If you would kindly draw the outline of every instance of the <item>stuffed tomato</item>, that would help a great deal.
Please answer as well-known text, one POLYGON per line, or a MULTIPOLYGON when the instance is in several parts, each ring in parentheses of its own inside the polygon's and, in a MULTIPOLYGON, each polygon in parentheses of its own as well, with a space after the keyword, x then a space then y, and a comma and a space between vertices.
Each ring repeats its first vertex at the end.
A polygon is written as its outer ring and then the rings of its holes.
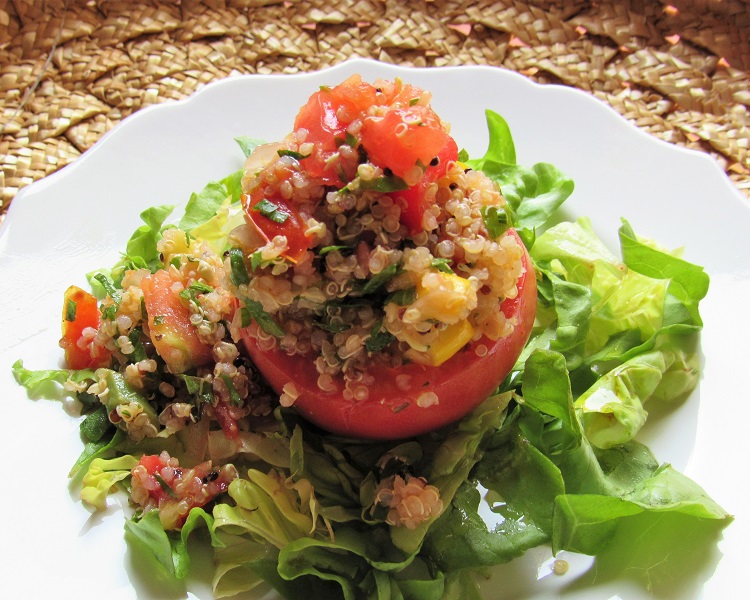
POLYGON ((494 182, 462 164, 448 127, 431 108, 429 93, 396 80, 367 83, 355 75, 338 86, 318 90, 300 110, 291 133, 281 142, 259 146, 248 158, 242 182, 246 225, 232 236, 240 246, 250 275, 236 286, 243 318, 241 338, 253 362, 286 407, 293 407, 318 426, 337 434, 373 439, 394 439, 420 434, 460 419, 492 393, 512 369, 530 334, 536 307, 536 279, 524 245, 509 224, 506 202, 494 182))

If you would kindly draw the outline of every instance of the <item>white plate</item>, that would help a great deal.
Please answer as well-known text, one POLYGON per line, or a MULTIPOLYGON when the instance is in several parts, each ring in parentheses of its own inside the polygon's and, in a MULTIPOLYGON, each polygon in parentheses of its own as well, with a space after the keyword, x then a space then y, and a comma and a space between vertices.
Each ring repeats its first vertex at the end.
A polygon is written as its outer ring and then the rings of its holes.
MULTIPOLYGON (((710 553, 694 561, 675 583, 652 582, 655 597, 731 597, 747 570, 745 545, 750 536, 748 527, 746 349, 750 334, 750 275, 748 270, 750 219, 748 204, 709 157, 675 147, 644 134, 589 95, 566 87, 537 85, 514 73, 487 67, 411 70, 355 59, 326 71, 301 75, 235 77, 211 85, 188 100, 144 109, 118 126, 73 164, 20 192, 0 230, 0 281, 4 281, 0 346, 0 421, 3 425, 0 446, 6 459, 0 514, 3 520, 1 597, 151 598, 186 597, 185 592, 158 589, 134 573, 134 562, 123 541, 123 515, 118 505, 101 514, 89 514, 69 489, 66 474, 81 449, 77 424, 54 402, 29 400, 11 376, 10 365, 19 357, 33 370, 58 366, 61 354, 57 346, 62 293, 69 284, 85 285, 85 272, 114 263, 139 221, 139 212, 155 204, 182 204, 193 191, 239 167, 242 159, 233 138, 242 134, 274 141, 286 134, 300 105, 322 84, 335 84, 356 71, 366 79, 397 76, 433 92, 435 110, 451 123, 458 144, 477 157, 486 147, 485 107, 505 115, 515 137, 520 164, 549 161, 574 178, 577 189, 564 208, 570 217, 588 215, 609 246, 616 248, 620 217, 626 217, 639 234, 652 237, 669 247, 686 246, 685 258, 705 266, 713 281, 703 305, 705 371, 698 390, 686 402, 649 422, 643 437, 660 460, 670 462, 696 480, 737 519, 710 553)), ((576 581, 592 560, 569 556, 573 568, 564 576, 550 575, 549 551, 542 549, 501 568, 484 588, 487 598, 642 598, 650 595, 626 573, 619 577, 597 577, 595 567, 576 581)), ((209 597, 205 582, 196 581, 187 596, 209 597)))

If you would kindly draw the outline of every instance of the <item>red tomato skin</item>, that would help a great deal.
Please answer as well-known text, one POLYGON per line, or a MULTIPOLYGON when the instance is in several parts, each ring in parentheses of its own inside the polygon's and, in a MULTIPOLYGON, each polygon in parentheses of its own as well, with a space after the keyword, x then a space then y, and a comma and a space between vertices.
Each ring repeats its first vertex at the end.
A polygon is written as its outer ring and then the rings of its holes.
MULTIPOLYGON (((467 414, 489 396, 509 373, 528 340, 535 319, 537 292, 535 274, 527 252, 523 258, 525 271, 518 280, 519 295, 502 303, 501 308, 506 317, 516 319, 515 329, 508 337, 493 341, 485 337, 469 344, 439 367, 411 363, 397 369, 382 368, 372 371, 378 383, 370 389, 370 396, 364 401, 346 400, 343 396, 343 383, 337 382, 337 391, 324 393, 317 386, 317 374, 313 361, 301 355, 289 356, 278 348, 267 351, 258 348, 246 330, 242 332, 244 344, 253 361, 271 387, 280 395, 286 383, 293 382, 299 394, 293 406, 307 419, 330 432, 349 437, 380 440, 399 439, 422 434, 454 422, 467 414), (422 409, 416 403, 416 397, 429 390, 438 395, 439 403, 422 409), (396 386, 396 375, 411 375, 411 388, 407 393, 396 386), (475 351, 480 344, 489 349, 486 355, 479 357, 475 351)), ((515 231, 509 230, 508 235, 513 235, 522 244, 515 231)))
POLYGON ((59 344, 64 351, 67 368, 76 370, 85 369, 94 369, 108 365, 112 354, 102 347, 100 353, 96 358, 92 356, 89 348, 80 348, 77 344, 81 338, 83 330, 88 327, 98 328, 100 321, 100 314, 96 298, 91 294, 76 286, 69 286, 64 295, 62 322, 62 337, 59 344), (66 317, 67 306, 69 301, 75 302, 76 306, 75 317, 74 321, 68 321, 66 317))
POLYGON ((402 204, 401 222, 408 228, 410 234, 414 235, 423 229, 422 220, 424 214, 430 204, 425 198, 425 194, 428 187, 445 175, 448 163, 458 159, 458 148, 454 139, 449 136, 448 141, 441 151, 437 154, 438 164, 427 168, 421 180, 415 185, 405 190, 388 194, 402 204))

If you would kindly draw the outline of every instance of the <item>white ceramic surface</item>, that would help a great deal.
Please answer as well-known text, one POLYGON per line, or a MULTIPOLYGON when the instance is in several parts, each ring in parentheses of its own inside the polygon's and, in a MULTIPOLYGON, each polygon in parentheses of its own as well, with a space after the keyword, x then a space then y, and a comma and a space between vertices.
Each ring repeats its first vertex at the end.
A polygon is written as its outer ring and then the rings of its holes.
POLYGON ((702 308, 705 325, 702 341, 705 369, 698 391, 678 407, 659 411, 641 436, 660 460, 670 462, 696 480, 736 518, 713 549, 672 582, 652 580, 650 590, 632 579, 648 580, 650 574, 626 572, 617 577, 601 576, 590 558, 566 556, 572 567, 565 576, 551 575, 549 550, 540 549, 499 568, 483 588, 487 599, 528 598, 733 598, 745 575, 749 514, 746 347, 750 334, 750 206, 709 157, 669 145, 644 134, 587 94, 565 87, 537 85, 516 74, 488 67, 411 70, 355 59, 327 71, 291 76, 254 76, 230 78, 209 86, 188 100, 144 109, 122 123, 72 165, 24 190, 16 197, 0 231, 0 279, 6 286, 2 296, 0 347, 0 447, 6 463, 0 506, 2 516, 0 598, 152 598, 211 597, 204 576, 190 583, 190 592, 160 588, 139 575, 137 557, 130 556, 123 540, 123 510, 116 504, 102 514, 91 514, 77 500, 65 476, 81 450, 77 421, 68 417, 58 403, 31 400, 12 378, 10 366, 19 357, 32 369, 58 367, 62 353, 57 346, 62 293, 71 284, 85 285, 85 273, 114 263, 132 231, 140 224, 139 213, 153 204, 180 204, 211 179, 217 179, 239 167, 242 159, 233 137, 243 134, 274 141, 286 134, 301 103, 322 84, 335 84, 356 71, 368 79, 397 76, 432 91, 435 110, 450 122, 459 145, 477 157, 486 149, 485 107, 505 115, 515 137, 519 163, 550 162, 574 178, 577 189, 564 208, 567 217, 588 215, 604 240, 616 250, 619 219, 625 216, 639 234, 655 238, 667 247, 686 247, 685 258, 705 266, 713 281, 702 308))

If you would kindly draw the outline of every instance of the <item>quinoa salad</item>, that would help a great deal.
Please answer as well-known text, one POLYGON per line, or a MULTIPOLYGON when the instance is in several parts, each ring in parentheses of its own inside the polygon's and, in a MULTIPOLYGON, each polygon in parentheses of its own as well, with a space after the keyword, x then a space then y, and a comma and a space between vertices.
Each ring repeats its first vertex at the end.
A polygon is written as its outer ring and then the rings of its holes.
POLYGON ((237 171, 193 194, 176 222, 169 206, 148 208, 117 265, 89 274, 90 291, 72 286, 64 293, 61 341, 67 369, 30 372, 20 360, 13 366, 17 380, 32 392, 54 381, 80 416, 83 452, 69 474, 79 482, 81 500, 95 510, 105 510, 113 493, 126 493, 131 510, 125 522, 126 540, 150 560, 157 576, 183 582, 189 571, 188 536, 199 538, 214 551, 213 596, 224 597, 272 588, 286 598, 479 598, 478 574, 540 545, 587 554, 600 553, 625 511, 673 510, 726 525, 731 519, 698 485, 653 457, 635 438, 647 417, 644 402, 668 401, 689 393, 698 382, 699 362, 694 339, 701 327, 698 305, 709 283, 702 269, 637 236, 625 220, 619 234, 629 243, 617 257, 598 240, 588 219, 552 224, 555 212, 573 190, 573 182, 551 165, 518 166, 509 128, 500 115, 487 111, 490 144, 486 156, 471 159, 432 107, 430 93, 401 80, 365 82, 357 75, 312 93, 281 141, 236 138, 245 160, 237 171), (479 516, 480 501, 502 516, 503 525, 490 529, 479 516), (610 502, 592 526, 581 532, 594 509, 610 502), (677 290, 671 280, 692 283, 677 290))

